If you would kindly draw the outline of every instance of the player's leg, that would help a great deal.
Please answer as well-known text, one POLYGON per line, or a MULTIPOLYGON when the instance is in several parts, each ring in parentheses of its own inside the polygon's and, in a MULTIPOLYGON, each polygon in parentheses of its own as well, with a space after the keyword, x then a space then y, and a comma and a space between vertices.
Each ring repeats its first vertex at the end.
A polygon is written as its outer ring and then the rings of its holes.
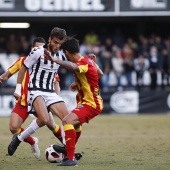
POLYGON ((62 135, 62 131, 59 125, 56 124, 54 120, 53 116, 51 112, 49 112, 49 120, 50 118, 49 123, 47 126, 53 133, 56 138, 62 143, 63 143, 62 135))
POLYGON ((66 144, 65 148, 67 153, 67 158, 69 159, 64 159, 66 160, 62 163, 57 166, 73 166, 77 165, 77 162, 75 158, 75 152, 76 136, 76 132, 74 128, 74 124, 75 125, 79 124, 79 120, 77 115, 71 112, 70 114, 64 117, 62 121, 65 134, 65 138, 66 144))
MULTIPOLYGON (((17 136, 15 136, 11 142, 8 147, 8 151, 9 155, 11 155, 12 156, 21 142, 26 138, 34 133, 40 128, 37 123, 36 120, 33 120, 31 123, 22 133, 17 136)), ((47 124, 48 120, 49 122, 49 117, 48 113, 44 100, 41 96, 38 96, 34 101, 33 105, 36 113, 37 113, 38 117, 43 124, 47 124)))
POLYGON ((75 126, 74 126, 76 133, 76 139, 75 143, 77 143, 79 138, 81 135, 82 130, 82 126, 80 124, 75 126))
POLYGON ((65 116, 69 114, 68 110, 64 102, 58 102, 60 103, 55 103, 49 106, 49 110, 54 114, 60 118, 61 121, 65 116))
MULTIPOLYGON (((27 107, 23 106, 19 105, 21 104, 16 104, 16 105, 11 114, 10 119, 10 131, 14 134, 18 134, 22 132, 23 130, 24 132, 24 128, 21 127, 23 123, 24 123, 28 116, 27 109, 27 107)), ((28 136, 28 137, 24 139, 24 142, 29 143, 31 145, 31 149, 35 157, 38 158, 40 155, 40 151, 38 145, 38 139, 35 137, 28 136)))
MULTIPOLYGON (((27 109, 27 107, 23 106, 19 105, 21 104, 16 104, 12 112, 10 117, 10 121, 9 126, 10 126, 10 130, 12 133, 13 134, 18 134, 20 133, 25 129, 21 127, 23 123, 24 123, 28 116, 27 109)), ((29 145, 33 145, 35 142, 33 138, 29 136, 29 137, 24 140, 25 142, 31 144, 29 145)))
MULTIPOLYGON (((65 116, 69 114, 68 110, 66 106, 61 97, 56 96, 58 97, 56 97, 59 102, 54 102, 56 99, 53 100, 53 97, 55 98, 55 96, 53 96, 51 98, 52 100, 50 101, 54 103, 49 103, 49 110, 58 117, 59 117, 61 121, 65 116)), ((63 143, 62 134, 61 128, 57 125, 55 125, 55 129, 51 129, 56 137, 62 142, 60 143, 63 143)), ((51 116, 51 121, 50 125, 51 125, 53 121, 53 125, 55 122, 52 115, 51 114, 52 118, 51 116)), ((47 125, 49 129, 50 129, 49 125, 47 125)))
POLYGON ((73 126, 78 128, 78 126, 86 122, 87 123, 93 118, 98 115, 101 111, 99 110, 94 109, 91 107, 87 105, 83 105, 79 108, 76 108, 68 115, 63 118, 62 122, 64 126, 66 144, 66 148, 68 160, 67 160, 62 163, 58 165, 61 166, 70 166, 78 164, 74 161, 74 154, 73 150, 75 150, 76 138, 76 132, 75 134, 71 133, 73 126))
POLYGON ((33 120, 29 126, 18 136, 19 140, 22 141, 26 138, 34 133, 41 127, 48 123, 49 119, 49 115, 44 101, 42 97, 40 96, 38 96, 35 100, 33 104, 35 111, 37 115, 38 119, 33 120))

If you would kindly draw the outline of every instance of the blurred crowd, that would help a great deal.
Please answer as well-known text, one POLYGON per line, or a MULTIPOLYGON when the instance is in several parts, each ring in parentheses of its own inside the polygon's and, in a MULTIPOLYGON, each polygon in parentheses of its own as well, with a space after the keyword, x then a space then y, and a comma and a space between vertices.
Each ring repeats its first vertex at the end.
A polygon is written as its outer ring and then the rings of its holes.
MULTIPOLYGON (((93 52, 97 57, 97 63, 104 72, 104 76, 100 80, 100 85, 101 89, 105 92, 109 91, 113 88, 117 90, 131 89, 135 89, 139 90, 144 87, 148 87, 153 90, 158 88, 163 88, 167 87, 170 83, 170 37, 164 38, 158 35, 154 34, 148 35, 150 36, 140 35, 136 38, 128 37, 125 38, 119 31, 115 34, 107 36, 98 34, 94 31, 90 31, 85 35, 83 37, 80 48, 81 55, 87 55, 93 52)), ((25 35, 20 35, 19 37, 14 34, 10 34, 7 38, 0 36, 0 53, 6 53, 7 55, 12 54, 17 54, 20 56, 25 56, 29 54, 31 43, 35 35, 29 36, 29 40, 25 35)), ((69 85, 73 80, 72 73, 65 69, 61 67, 59 71, 61 89, 67 89, 69 85)), ((0 74, 4 72, 1 60, 0 65, 0 74)))

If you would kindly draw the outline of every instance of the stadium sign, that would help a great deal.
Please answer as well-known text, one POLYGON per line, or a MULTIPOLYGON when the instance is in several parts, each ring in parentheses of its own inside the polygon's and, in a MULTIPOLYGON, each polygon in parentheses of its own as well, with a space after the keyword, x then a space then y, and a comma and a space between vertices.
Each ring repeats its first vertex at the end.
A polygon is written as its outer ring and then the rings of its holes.
POLYGON ((9 116, 11 113, 12 109, 15 104, 15 97, 14 99, 13 95, 1 95, 0 98, 0 116, 9 116))
POLYGON ((110 101, 110 105, 112 109, 118 113, 137 113, 139 110, 139 95, 137 91, 124 91, 122 92, 116 92, 111 96, 110 101))
POLYGON ((166 0, 0 0, 0 16, 3 17, 29 17, 27 16, 34 17, 73 17, 71 16, 78 17, 90 16, 99 17, 113 16, 111 17, 123 16, 170 16, 170 1, 166 0))
POLYGON ((25 0, 25 8, 29 11, 37 11, 41 10, 46 11, 80 11, 102 11, 106 8, 105 7, 101 2, 101 0, 52 0, 54 1, 50 0, 25 0))

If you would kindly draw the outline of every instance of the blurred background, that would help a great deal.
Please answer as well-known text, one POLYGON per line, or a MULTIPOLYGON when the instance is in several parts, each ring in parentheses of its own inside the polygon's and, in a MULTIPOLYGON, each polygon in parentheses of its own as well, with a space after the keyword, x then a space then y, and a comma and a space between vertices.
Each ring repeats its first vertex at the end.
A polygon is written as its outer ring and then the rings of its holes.
MULTIPOLYGON (((80 42, 80 50, 82 55, 87 55, 93 52, 97 57, 97 63, 103 71, 104 75, 99 82, 100 87, 105 106, 102 114, 127 114, 131 113, 135 114, 156 113, 168 114, 170 107, 170 95, 169 97, 170 88, 170 1, 166 0, 0 0, 0 74, 4 73, 19 57, 28 55, 30 51, 32 40, 36 37, 44 37, 47 42, 52 28, 57 27, 65 28, 69 36, 75 36, 80 42)), ((6 83, 0 84, 0 116, 9 116, 15 101, 12 95, 15 89, 17 74, 9 79, 6 83)), ((69 91, 69 86, 74 80, 72 73, 64 68, 60 67, 59 74, 60 78, 61 96, 68 101, 69 108, 75 105, 75 94, 69 91)))

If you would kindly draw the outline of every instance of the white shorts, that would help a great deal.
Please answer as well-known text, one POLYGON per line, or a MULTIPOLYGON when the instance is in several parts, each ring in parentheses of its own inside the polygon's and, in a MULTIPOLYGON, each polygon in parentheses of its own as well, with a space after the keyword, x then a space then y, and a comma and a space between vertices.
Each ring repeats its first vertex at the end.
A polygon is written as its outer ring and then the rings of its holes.
POLYGON ((64 100, 58 95, 54 92, 50 92, 34 91, 28 91, 28 99, 27 97, 28 105, 28 112, 31 113, 35 113, 35 108, 34 110, 33 104, 34 100, 39 96, 41 96, 44 100, 45 104, 47 108, 51 105, 55 103, 64 102, 64 100))

